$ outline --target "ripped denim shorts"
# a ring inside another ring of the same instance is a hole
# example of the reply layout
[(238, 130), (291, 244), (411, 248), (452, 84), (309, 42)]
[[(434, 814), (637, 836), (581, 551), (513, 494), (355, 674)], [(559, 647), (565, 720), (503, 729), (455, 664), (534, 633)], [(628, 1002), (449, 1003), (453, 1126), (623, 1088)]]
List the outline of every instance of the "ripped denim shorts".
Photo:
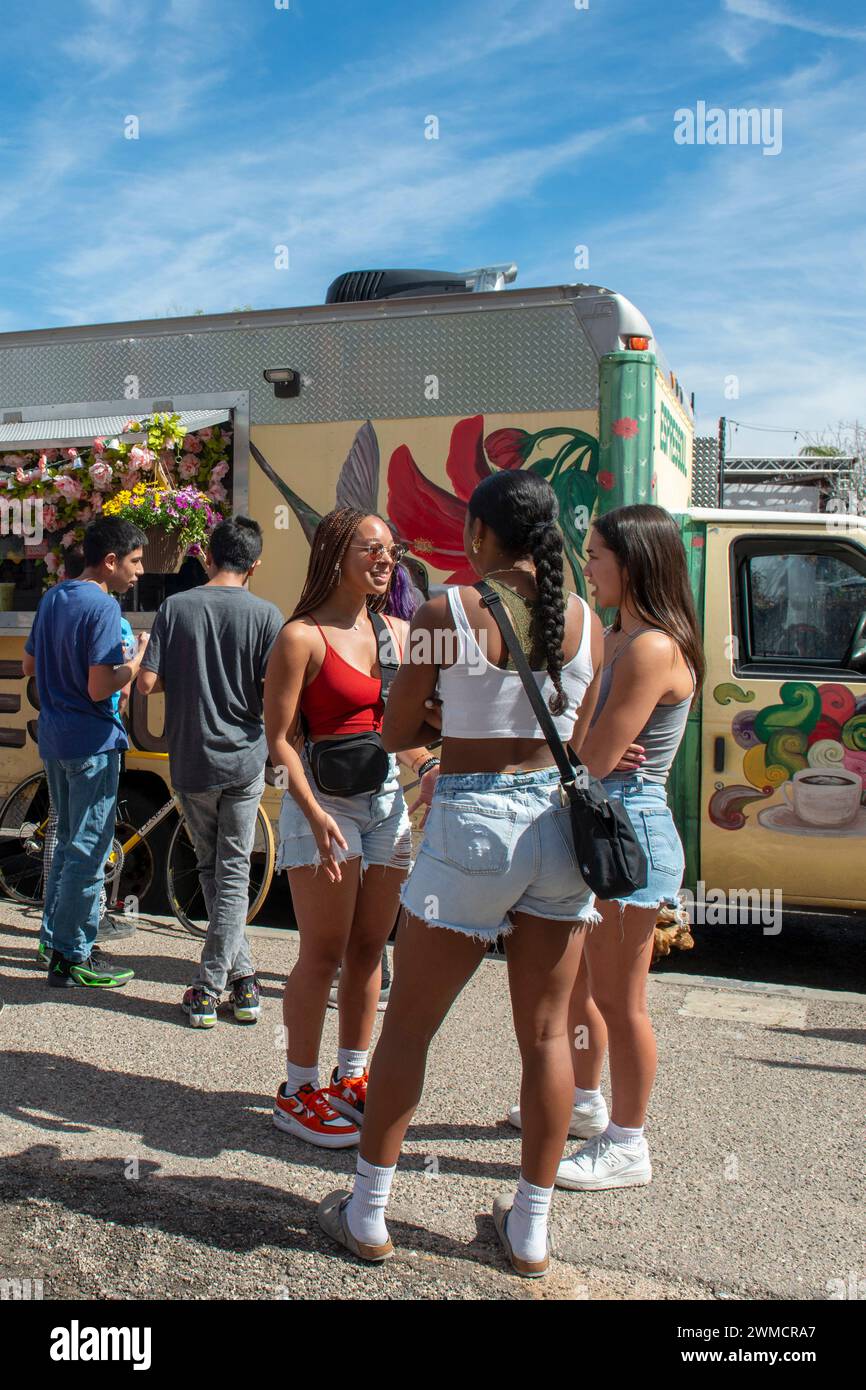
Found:
[(628, 814), (647, 860), (647, 884), (626, 898), (613, 900), (628, 906), (657, 907), (665, 903), (676, 907), (685, 869), (684, 851), (671, 813), (668, 807), (665, 788), (662, 784), (649, 781), (638, 774), (625, 777), (613, 775), (603, 779), (603, 785), (608, 796), (621, 802)]
[(554, 768), (513, 774), (484, 773), (439, 775), (421, 847), (400, 898), (408, 911), (431, 926), (447, 928), (487, 943), (512, 931), (511, 914), (518, 912), (550, 920), (591, 923), (599, 920), (592, 893), (583, 880), (576, 865), (568, 808), (561, 808), (558, 771)]
[[(341, 862), (358, 857), (362, 859), (362, 873), (370, 864), (408, 869), (411, 859), (411, 827), (399, 776), (397, 758), (391, 755), (387, 779), (377, 791), (349, 797), (327, 796), (316, 787), (305, 752), (301, 757), (311, 790), (318, 804), (336, 822), (348, 845), (348, 851), (338, 850), (336, 858)], [(279, 816), (279, 843), (276, 871), (320, 864), (319, 852), (310, 824), (290, 793), (285, 792)]]

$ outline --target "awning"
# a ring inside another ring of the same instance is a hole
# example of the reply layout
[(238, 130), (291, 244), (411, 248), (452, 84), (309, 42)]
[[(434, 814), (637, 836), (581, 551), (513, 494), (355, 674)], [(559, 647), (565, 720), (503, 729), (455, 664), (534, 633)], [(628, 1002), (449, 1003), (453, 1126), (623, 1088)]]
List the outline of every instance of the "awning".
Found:
[[(130, 402), (132, 409), (125, 415), (100, 416), (71, 419), (37, 420), (0, 424), (0, 450), (14, 451), (66, 445), (90, 445), (97, 436), (109, 439), (117, 437), (124, 442), (141, 442), (144, 437), (142, 433), (121, 433), (128, 420), (135, 419), (134, 410), (135, 402)], [(221, 424), (230, 419), (230, 413), (227, 409), (179, 411), (180, 423), (188, 433), (207, 427)]]

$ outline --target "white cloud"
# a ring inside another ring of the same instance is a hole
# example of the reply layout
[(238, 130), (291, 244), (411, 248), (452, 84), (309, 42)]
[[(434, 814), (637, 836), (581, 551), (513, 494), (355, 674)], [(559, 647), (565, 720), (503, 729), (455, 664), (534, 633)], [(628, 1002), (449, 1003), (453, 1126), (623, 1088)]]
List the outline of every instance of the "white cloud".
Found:
[(724, 0), (724, 7), (730, 13), (777, 26), (789, 27), (822, 37), (866, 41), (866, 26), (855, 27), (824, 22), (821, 18), (793, 13), (775, 0)]

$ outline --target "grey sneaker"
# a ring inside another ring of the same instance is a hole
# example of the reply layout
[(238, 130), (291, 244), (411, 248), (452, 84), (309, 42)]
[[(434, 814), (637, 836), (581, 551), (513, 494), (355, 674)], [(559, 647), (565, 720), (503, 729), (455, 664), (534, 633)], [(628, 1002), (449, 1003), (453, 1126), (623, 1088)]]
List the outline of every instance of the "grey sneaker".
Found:
[(95, 939), (99, 944), (106, 944), (133, 936), (138, 928), (127, 918), (116, 919), (109, 914), (104, 913), (99, 923)]

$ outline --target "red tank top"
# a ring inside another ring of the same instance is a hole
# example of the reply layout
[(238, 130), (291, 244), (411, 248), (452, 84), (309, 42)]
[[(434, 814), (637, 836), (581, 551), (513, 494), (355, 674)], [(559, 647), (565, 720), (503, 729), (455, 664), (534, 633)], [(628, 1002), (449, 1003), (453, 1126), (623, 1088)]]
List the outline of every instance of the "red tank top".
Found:
[(301, 693), (300, 710), (306, 722), (308, 737), (331, 736), (380, 731), (384, 712), (380, 678), (372, 677), (352, 666), (331, 647), (320, 625), (316, 623), (326, 645), (325, 657), (320, 671)]

